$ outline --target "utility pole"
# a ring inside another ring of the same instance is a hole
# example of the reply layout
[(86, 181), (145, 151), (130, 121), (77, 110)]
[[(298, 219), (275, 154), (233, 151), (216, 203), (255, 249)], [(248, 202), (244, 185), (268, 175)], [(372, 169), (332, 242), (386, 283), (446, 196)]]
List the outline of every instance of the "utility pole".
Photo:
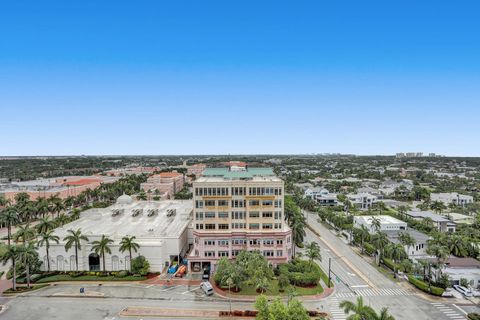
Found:
[(329, 289), (331, 286), (331, 259), (329, 256), (329, 264), (328, 279), (328, 283), (327, 285)]

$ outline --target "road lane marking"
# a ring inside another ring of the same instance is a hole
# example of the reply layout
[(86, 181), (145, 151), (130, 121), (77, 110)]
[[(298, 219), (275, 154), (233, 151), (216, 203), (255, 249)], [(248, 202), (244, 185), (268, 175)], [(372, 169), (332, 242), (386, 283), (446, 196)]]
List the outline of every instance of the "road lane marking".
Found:
[(452, 306), (454, 306), (456, 308), (465, 315), (469, 314), (468, 313), (455, 304), (452, 304)]

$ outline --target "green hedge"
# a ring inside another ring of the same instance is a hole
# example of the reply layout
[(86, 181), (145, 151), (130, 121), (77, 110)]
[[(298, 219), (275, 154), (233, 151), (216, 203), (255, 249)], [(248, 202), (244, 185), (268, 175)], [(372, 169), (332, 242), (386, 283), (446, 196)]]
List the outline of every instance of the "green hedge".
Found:
[(280, 265), (279, 268), (279, 273), (287, 276), (290, 283), (294, 285), (301, 286), (317, 285), (320, 280), (321, 276), (321, 270), (317, 263), (315, 262), (310, 263), (309, 261), (296, 259), (289, 263)]
[(409, 282), (419, 289), (425, 292), (430, 293), (436, 296), (442, 296), (445, 290), (442, 288), (431, 286), (430, 287), (431, 291), (429, 291), (429, 287), (428, 284), (421, 280), (417, 279), (410, 275), (408, 277)]
[[(394, 271), (394, 263), (391, 259), (385, 258), (383, 258), (383, 264), (391, 270)], [(398, 270), (398, 264), (396, 267), (396, 270)]]
[(469, 313), (467, 316), (468, 319), (473, 320), (480, 320), (480, 314), (476, 313)]
[(73, 277), (69, 275), (65, 274), (59, 274), (53, 276), (42, 278), (35, 283), (42, 283), (62, 281), (141, 281), (146, 279), (146, 276), (126, 276), (122, 277), (110, 276), (96, 276), (90, 275)]

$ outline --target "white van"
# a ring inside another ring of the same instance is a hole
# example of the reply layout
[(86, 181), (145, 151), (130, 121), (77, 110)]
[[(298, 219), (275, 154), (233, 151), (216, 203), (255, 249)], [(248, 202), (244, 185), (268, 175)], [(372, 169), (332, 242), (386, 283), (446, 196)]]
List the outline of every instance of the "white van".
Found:
[(453, 288), (467, 297), (472, 297), (472, 292), (468, 289), (462, 286), (458, 285), (454, 285)]
[(207, 296), (213, 295), (214, 291), (212, 286), (210, 282), (206, 281), (201, 283), (200, 287), (204, 292)]

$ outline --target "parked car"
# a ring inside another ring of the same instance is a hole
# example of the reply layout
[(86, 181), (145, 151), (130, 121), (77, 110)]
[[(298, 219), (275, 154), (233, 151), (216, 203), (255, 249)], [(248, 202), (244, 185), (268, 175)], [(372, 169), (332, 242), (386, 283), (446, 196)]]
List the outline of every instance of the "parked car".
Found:
[(470, 289), (464, 287), (459, 285), (454, 285), (453, 288), (464, 295), (464, 296), (468, 297), (472, 297), (472, 291), (471, 293)]
[(472, 292), (473, 297), (480, 297), (480, 291), (474, 290)]
[(453, 291), (451, 288), (447, 288), (442, 295), (442, 297), (452, 297), (454, 296)]

